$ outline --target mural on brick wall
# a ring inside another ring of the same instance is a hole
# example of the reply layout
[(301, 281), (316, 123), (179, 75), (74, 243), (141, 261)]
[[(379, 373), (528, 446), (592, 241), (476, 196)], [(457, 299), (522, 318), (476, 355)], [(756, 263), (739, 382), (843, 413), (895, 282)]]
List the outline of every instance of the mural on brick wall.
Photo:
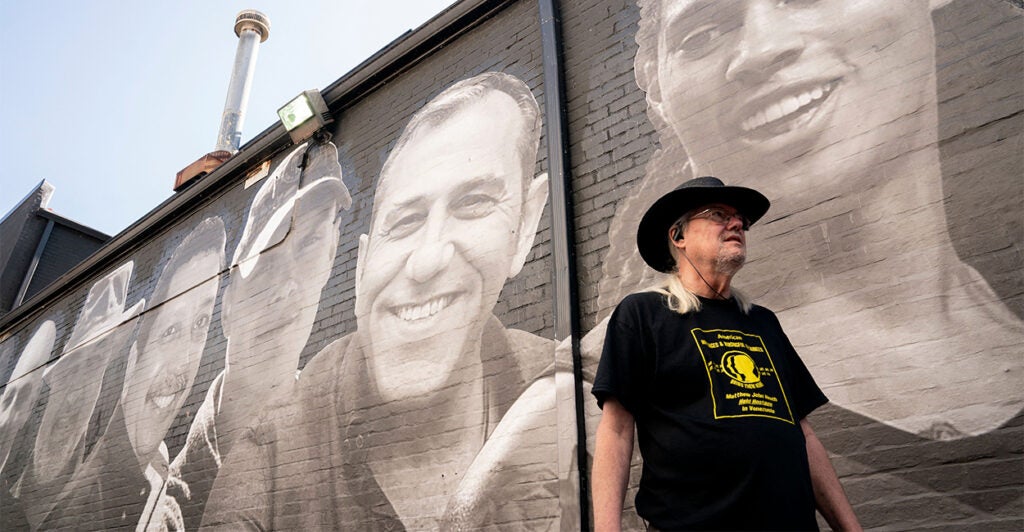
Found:
[(38, 398), (42, 384), (42, 372), (33, 370), (44, 365), (51, 353), (56, 336), (56, 329), (53, 321), (46, 319), (36, 330), (28, 341), (17, 359), (17, 363), (0, 398), (0, 473), (4, 470), (17, 434), (21, 431), (29, 419), (32, 408)]
[(30, 457), (19, 482), (19, 491), (34, 495), (21, 501), (25, 517), (33, 527), (39, 526), (51, 510), (59, 504), (63, 491), (85, 458), (85, 438), (87, 429), (101, 390), (104, 371), (111, 359), (126, 354), (136, 318), (145, 302), (126, 305), (128, 287), (135, 264), (129, 261), (97, 281), (90, 289), (80, 314), (60, 357), (42, 370), (42, 379), (49, 391)]
[[(358, 238), (353, 309), (357, 329), (332, 340), (303, 364), (300, 355), (307, 345), (338, 250), (342, 214), (353, 206), (334, 142), (322, 137), (288, 150), (259, 184), (242, 218), (234, 253), (227, 255), (227, 231), (219, 215), (203, 219), (175, 247), (146, 298), (128, 305), (134, 262), (128, 261), (98, 281), (90, 290), (61, 356), (47, 367), (56, 336), (54, 321), (44, 321), (26, 343), (4, 394), (3, 457), (20, 445), (16, 467), (3, 470), (0, 522), (10, 527), (111, 529), (194, 530), (202, 527), (460, 529), (532, 521), (541, 528), (578, 527), (574, 510), (563, 524), (559, 506), (576, 507), (577, 486), (559, 466), (555, 378), (571, 397), (571, 370), (554, 365), (555, 341), (503, 325), (494, 312), (505, 282), (519, 273), (531, 252), (548, 196), (548, 174), (535, 171), (543, 121), (536, 98), (524, 82), (508, 73), (488, 72), (454, 83), (414, 113), (388, 153), (373, 193), (368, 232)], [(222, 367), (206, 388), (194, 389), (208, 337), (217, 319), (225, 340)], [(172, 426), (185, 409), (189, 428), (182, 444), (169, 445)], [(117, 389), (110, 414), (104, 414), (96, 401), (107, 388)], [(37, 406), (43, 412), (32, 431), (23, 430)], [(186, 407), (187, 397), (201, 394), (199, 405)]]
[[(234, 528), (245, 524), (265, 528), (384, 528), (447, 529), (514, 521), (533, 514), (530, 499), (558, 502), (552, 477), (555, 441), (552, 432), (528, 430), (554, 412), (554, 389), (551, 382), (554, 341), (505, 327), (491, 314), (505, 281), (519, 272), (530, 250), (547, 197), (547, 176), (533, 174), (541, 126), (537, 103), (527, 86), (513, 76), (487, 72), (452, 85), (417, 112), (405, 128), (383, 166), (374, 197), (369, 233), (359, 237), (354, 308), (358, 330), (332, 342), (307, 363), (299, 377), (262, 413), (256, 426), (227, 458), (215, 482), (203, 518), (204, 526)], [(494, 498), (503, 489), (517, 498)], [(552, 460), (538, 460), (538, 453), (548, 453)]]
[[(153, 522), (173, 528), (197, 528), (213, 481), (224, 460), (271, 396), (295, 379), (301, 352), (311, 332), (321, 292), (329, 276), (338, 240), (339, 212), (352, 204), (342, 178), (337, 151), (332, 142), (302, 144), (286, 155), (257, 191), (247, 213), (242, 235), (232, 258), (229, 280), (222, 299), (221, 323), (227, 342), (224, 370), (214, 379), (190, 427), (184, 447), (170, 464), (169, 480), (157, 506)], [(182, 512), (183, 505), (194, 510)]]
[(29, 517), (30, 524), (41, 523), (43, 529), (83, 527), (83, 516), (87, 516), (88, 527), (107, 529), (132, 526), (148, 522), (168, 477), (168, 451), (164, 439), (194, 382), (210, 327), (218, 285), (217, 280), (224, 261), (225, 230), (221, 219), (214, 217), (203, 221), (178, 245), (159, 277), (145, 311), (139, 319), (135, 337), (127, 353), (121, 396), (103, 433), (64, 487), (48, 513)]
[[(693, 176), (710, 175), (764, 192), (773, 203), (768, 215), (750, 232), (748, 261), (735, 283), (757, 302), (775, 310), (808, 367), (847, 423), (888, 426), (888, 434), (869, 427), (863, 435), (887, 434), (888, 441), (937, 448), (929, 442), (944, 442), (950, 460), (971, 448), (1001, 456), (1002, 438), (986, 436), (1020, 416), (1024, 398), (1024, 326), (1020, 314), (1022, 196), (1020, 48), (1021, 9), (998, 1), (960, 7), (961, 16), (935, 14), (927, 0), (900, 2), (825, 0), (809, 2), (641, 0), (635, 64), (636, 83), (646, 94), (649, 118), (661, 141), (641, 182), (619, 205), (611, 225), (598, 306), (609, 309), (626, 294), (662, 282), (636, 253), (635, 232), (641, 215), (654, 200)], [(985, 61), (1005, 65), (989, 87), (977, 76), (946, 53), (937, 84), (937, 37), (938, 33), (955, 48), (965, 47), (975, 36), (998, 40), (973, 45), (1000, 50)], [(583, 341), (585, 360), (593, 364), (600, 352), (606, 322), (601, 322)], [(867, 454), (873, 468), (899, 468), (893, 457), (849, 442), (840, 447)], [(987, 515), (1017, 496), (1009, 493), (998, 502), (962, 501)], [(990, 134), (965, 145), (961, 136), (986, 127)], [(988, 263), (969, 262), (970, 251), (990, 254)], [(941, 475), (923, 484), (945, 491)], [(941, 118), (939, 93), (948, 110)]]
[[(0, 490), (0, 529), (196, 530), (201, 528), (356, 529), (579, 528), (571, 339), (552, 338), (547, 162), (539, 149), (544, 123), (537, 98), (544, 91), (534, 3), (515, 2), (337, 112), (333, 132), (273, 154), (265, 177), (253, 174), (198, 200), (182, 218), (161, 221), (146, 238), (0, 336)], [(811, 415), (860, 511), (866, 525), (901, 528), (1019, 518), (1020, 489), (999, 472), (1021, 466), (1024, 233), (1023, 9), (1001, 0), (883, 2), (875, 0), (760, 1), (593, 0), (564, 4), (570, 141), (584, 145), (574, 175), (580, 235), (583, 321), (595, 325), (581, 340), (587, 424), (600, 414), (588, 391), (605, 332), (602, 319), (622, 297), (660, 281), (635, 252), (635, 226), (651, 202), (690, 177), (709, 174), (763, 191), (774, 204), (750, 234), (748, 262), (735, 283), (757, 302), (773, 309), (832, 403)], [(633, 513), (626, 528), (644, 529)]]

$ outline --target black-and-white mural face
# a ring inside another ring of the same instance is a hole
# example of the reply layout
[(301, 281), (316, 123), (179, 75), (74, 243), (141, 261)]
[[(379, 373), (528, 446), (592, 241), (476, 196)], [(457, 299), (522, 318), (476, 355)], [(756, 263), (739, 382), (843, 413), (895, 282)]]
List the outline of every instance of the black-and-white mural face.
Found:
[[(638, 85), (647, 93), (649, 115), (659, 132), (662, 145), (640, 190), (652, 200), (692, 175), (714, 174), (728, 182), (761, 189), (773, 202), (772, 210), (751, 234), (748, 263), (736, 282), (759, 302), (777, 311), (794, 344), (833, 403), (911, 433), (935, 439), (956, 439), (993, 430), (1020, 412), (1024, 402), (1022, 387), (1024, 326), (990, 288), (985, 278), (958, 257), (947, 229), (937, 129), (935, 38), (928, 1), (895, 2), (824, 0), (809, 2), (640, 0), (641, 16), (635, 67)], [(621, 249), (633, 242), (612, 242)]]
[(103, 375), (109, 361), (115, 356), (123, 356), (127, 351), (137, 314), (145, 304), (143, 300), (130, 307), (126, 305), (127, 288), (135, 265), (129, 261), (95, 283), (90, 290), (75, 327), (60, 359), (46, 368), (43, 379), (49, 388), (49, 395), (35, 442), (33, 454), (34, 478), (40, 485), (62, 480), (81, 459), (81, 445), (102, 386)]
[(889, 160), (906, 155), (906, 151), (935, 143), (934, 43), (928, 0), (899, 2), (836, 0), (779, 3), (763, 0), (716, 2), (663, 0), (645, 4), (643, 24), (654, 42), (643, 42), (637, 59), (638, 77), (651, 99), (651, 111), (661, 116), (692, 159), (696, 174), (730, 175), (773, 189), (777, 209), (805, 211), (820, 199), (819, 187), (830, 187), (835, 194), (885, 184), (893, 179), (875, 172)]
[(39, 396), (42, 380), (42, 373), (40, 369), (50, 357), (56, 337), (56, 328), (53, 321), (48, 320), (39, 325), (22, 350), (14, 369), (0, 398), (0, 472), (2, 472), (10, 453), (15, 437), (28, 420), (32, 412), (32, 408)]
[[(554, 470), (555, 454), (545, 456), (542, 449), (555, 439), (520, 433), (515, 428), (553, 425), (554, 386), (545, 382), (526, 391), (537, 371), (553, 359), (553, 342), (499, 326), (492, 312), (505, 282), (519, 273), (530, 250), (547, 197), (547, 175), (533, 176), (540, 132), (537, 103), (526, 84), (511, 75), (491, 72), (460, 81), (439, 94), (412, 117), (384, 165), (376, 192), (370, 233), (360, 239), (356, 291), (356, 317), (373, 396), (354, 404), (380, 404), (396, 414), (431, 413), (405, 430), (417, 440), (404, 445), (405, 432), (387, 430), (390, 420), (373, 420), (397, 440), (366, 452), (366, 463), (398, 520), (408, 528), (489, 523), (500, 518), (485, 501), (496, 494), (496, 464), (504, 464), (511, 482), (530, 463)], [(395, 458), (403, 454), (423, 457), (413, 461)], [(534, 478), (534, 489), (543, 489), (544, 481)], [(520, 450), (531, 456), (531, 461), (521, 461)], [(419, 478), (411, 491), (407, 478)], [(447, 442), (440, 448), (430, 442)]]
[(228, 361), (234, 388), (247, 391), (252, 396), (261, 393), (274, 381), (294, 374), (302, 350), (311, 331), (322, 289), (330, 274), (338, 239), (338, 211), (347, 208), (352, 203), (347, 190), (342, 183), (336, 148), (330, 142), (312, 145), (303, 144), (287, 155), (262, 185), (250, 208), (244, 234), (236, 252), (229, 285), (224, 296), (224, 329), (230, 343)]
[(178, 246), (157, 283), (155, 297), (140, 320), (137, 336), (129, 354), (121, 401), (127, 435), (141, 464), (154, 462), (166, 434), (192, 387), (209, 330), (218, 286), (218, 275), (223, 265), (225, 236), (223, 224), (219, 218), (211, 218), (204, 221)]
[[(443, 387), (466, 357), (479, 358), (481, 334), (506, 280), (518, 273), (531, 247), (547, 193), (547, 177), (533, 177), (535, 147), (534, 118), (525, 116), (510, 95), (492, 90), (458, 107), (441, 110), (434, 122), (419, 123), (389, 158), (378, 185), (371, 231), (360, 243), (356, 310), (360, 332), (365, 332), (371, 370), (381, 394), (388, 398), (417, 397)], [(533, 141), (533, 149), (520, 150), (516, 147)], [(494, 116), (508, 117), (496, 123)]]

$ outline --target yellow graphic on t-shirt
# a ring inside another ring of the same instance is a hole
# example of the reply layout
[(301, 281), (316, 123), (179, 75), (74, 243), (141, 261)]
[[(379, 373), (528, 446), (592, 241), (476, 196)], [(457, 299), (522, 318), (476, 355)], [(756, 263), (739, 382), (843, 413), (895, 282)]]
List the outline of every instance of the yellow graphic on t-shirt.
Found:
[(715, 419), (756, 416), (776, 419), (795, 424), (791, 410), (772, 358), (760, 336), (731, 330), (705, 330), (696, 328), (691, 331), (705, 364), (709, 379)]
[(723, 355), (721, 364), (724, 372), (733, 379), (733, 384), (737, 385), (760, 384), (760, 376), (753, 359), (748, 355), (742, 352), (736, 351), (730, 351)]

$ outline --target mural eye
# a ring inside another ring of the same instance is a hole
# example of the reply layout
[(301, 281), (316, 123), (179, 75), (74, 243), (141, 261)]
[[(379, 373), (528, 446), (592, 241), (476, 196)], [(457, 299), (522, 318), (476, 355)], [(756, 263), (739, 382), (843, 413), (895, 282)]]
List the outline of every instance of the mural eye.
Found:
[(205, 330), (205, 329), (209, 323), (209, 316), (204, 314), (197, 317), (193, 324), (193, 330), (200, 331)]
[(403, 216), (388, 227), (385, 232), (385, 236), (390, 236), (396, 238), (401, 238), (409, 235), (416, 231), (426, 220), (426, 212), (414, 212)]
[(178, 331), (178, 327), (175, 325), (170, 325), (165, 329), (161, 335), (161, 340), (169, 340), (173, 338), (177, 335)]
[(721, 26), (714, 24), (710, 24), (699, 27), (692, 31), (683, 38), (680, 44), (680, 49), (684, 54), (697, 58), (702, 57), (714, 50), (717, 46), (720, 38), (723, 34)]
[(491, 213), (500, 200), (490, 195), (477, 193), (463, 196), (454, 202), (451, 206), (451, 210), (456, 217), (465, 219), (480, 218), (485, 216)]

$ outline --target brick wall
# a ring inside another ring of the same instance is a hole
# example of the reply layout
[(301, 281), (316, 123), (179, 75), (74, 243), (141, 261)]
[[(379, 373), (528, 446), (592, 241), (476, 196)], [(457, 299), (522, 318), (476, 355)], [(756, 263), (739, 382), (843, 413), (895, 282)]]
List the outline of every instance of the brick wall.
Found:
[[(89, 528), (131, 527), (143, 518), (185, 526), (253, 520), (271, 528), (387, 527), (397, 516), (409, 528), (579, 528), (571, 377), (556, 350), (552, 245), (552, 205), (542, 203), (534, 238), (516, 275), (508, 262), (522, 228), (493, 220), (523, 220), (522, 189), (494, 184), (519, 170), (483, 172), (483, 183), (449, 187), (473, 169), (515, 152), (516, 138), (473, 152), (459, 150), (517, 121), (516, 113), (479, 95), (417, 127), (409, 121), (453, 84), (493, 71), (521, 80), (545, 117), (541, 27), (535, 2), (513, 0), (464, 26), (453, 39), (406, 64), (372, 90), (334, 101), (330, 145), (278, 146), (267, 175), (246, 187), (247, 165), (116, 252), (0, 331), (0, 376), (5, 404), (0, 424), (0, 528), (79, 526)], [(777, 95), (753, 103), (737, 99), (739, 78), (723, 81), (711, 63), (763, 20), (743, 18), (706, 56), (707, 68), (663, 64), (656, 87), (636, 77), (637, 33), (644, 16), (633, 0), (560, 2), (568, 137), (583, 372), (589, 390), (609, 313), (623, 296), (658, 281), (634, 251), (635, 224), (651, 201), (697, 171), (762, 189), (775, 206), (750, 234), (750, 259), (735, 283), (774, 311), (832, 403), (810, 415), (864, 526), (875, 529), (1020, 529), (1024, 515), (1020, 383), (1024, 294), (1022, 155), (1022, 12), (1013, 2), (952, 2), (926, 14), (913, 31), (899, 31), (910, 17), (888, 22), (876, 2), (848, 3), (848, 25), (785, 26), (843, 50), (844, 70), (801, 106), (758, 126), (757, 111), (813, 85), (743, 88)], [(814, 73), (836, 67), (809, 45), (760, 68), (779, 76), (815, 56)], [(745, 109), (756, 135), (724, 134), (732, 109)], [(526, 178), (546, 172), (547, 120), (542, 120), (539, 150)], [(924, 103), (878, 125), (872, 112), (915, 102), (923, 93)], [(635, 455), (625, 525), (643, 529), (631, 506), (641, 463)], [(835, 3), (814, 3), (777, 9), (804, 9), (801, 25)], [(586, 394), (588, 453), (599, 411)], [(869, 75), (887, 52), (895, 51), (889, 70)], [(416, 146), (433, 146), (432, 157), (412, 159)], [(804, 144), (779, 164), (793, 137)], [(393, 164), (387, 187), (380, 180), (389, 157)], [(429, 318), (458, 307), (458, 319)], [(317, 241), (312, 227), (327, 228), (328, 239)], [(407, 231), (417, 240), (400, 254)], [(670, 85), (673, 67), (687, 74)], [(923, 36), (931, 47), (909, 46)]]

